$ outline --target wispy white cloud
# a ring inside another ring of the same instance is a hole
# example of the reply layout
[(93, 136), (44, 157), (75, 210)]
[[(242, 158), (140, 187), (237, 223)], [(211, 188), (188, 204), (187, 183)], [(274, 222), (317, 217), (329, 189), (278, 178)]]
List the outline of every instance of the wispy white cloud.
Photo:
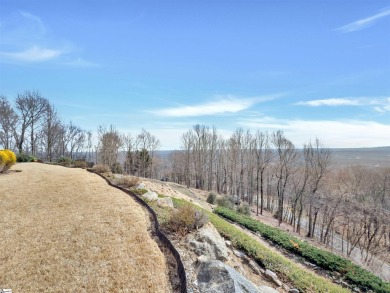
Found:
[(277, 96), (269, 96), (249, 98), (240, 98), (233, 96), (227, 95), (229, 96), (219, 97), (213, 101), (207, 102), (202, 104), (192, 105), (185, 105), (177, 107), (168, 108), (156, 110), (152, 111), (152, 113), (162, 116), (175, 117), (182, 117), (199, 116), (214, 115), (228, 113), (236, 113), (245, 110), (258, 103), (268, 101), (275, 98)]
[(42, 48), (38, 46), (34, 46), (30, 48), (22, 51), (12, 52), (6, 52), (0, 51), (0, 58), (3, 59), (9, 59), (19, 61), (36, 62), (40, 62), (49, 60), (54, 59), (60, 56), (65, 53), (61, 50), (59, 50), (44, 48)]
[(18, 13), (10, 15), (2, 20), (0, 27), (0, 43), (1, 47), (0, 56), (0, 62), (5, 63), (21, 64), (28, 63), (37, 63), (55, 60), (56, 65), (66, 66), (79, 68), (94, 67), (100, 66), (93, 62), (87, 61), (79, 56), (77, 46), (66, 40), (61, 39), (50, 32), (50, 27), (38, 16), (26, 11), (19, 11)]
[(40, 17), (37, 16), (28, 12), (22, 11), (20, 11), (20, 14), (25, 18), (33, 22), (39, 27), (40, 31), (42, 34), (46, 33), (46, 28), (43, 22)]
[(366, 147), (389, 146), (388, 134), (390, 131), (390, 124), (385, 124), (374, 121), (348, 120), (339, 121), (325, 120), (295, 120), (279, 119), (271, 117), (259, 117), (257, 118), (240, 120), (239, 125), (252, 129), (260, 129), (271, 132), (277, 130), (281, 130), (299, 147), (306, 143), (311, 139), (318, 137), (323, 141), (326, 146), (331, 147)]
[(346, 33), (357, 31), (365, 28), (371, 25), (380, 19), (390, 16), (390, 8), (386, 8), (375, 14), (366, 18), (358, 20), (341, 27), (337, 28), (337, 30)]
[(336, 98), (322, 99), (306, 101), (301, 101), (295, 104), (298, 105), (315, 107), (326, 106), (372, 106), (374, 110), (382, 113), (390, 111), (390, 97), (349, 97), (345, 98)]
[(384, 102), (379, 105), (375, 106), (374, 109), (375, 110), (380, 113), (383, 113), (390, 112), (390, 97), (386, 99), (385, 98)]
[(321, 106), (353, 106), (362, 105), (362, 103), (361, 99), (345, 98), (331, 98), (329, 99), (322, 99), (306, 101), (301, 101), (295, 104), (299, 105), (310, 106), (316, 107)]

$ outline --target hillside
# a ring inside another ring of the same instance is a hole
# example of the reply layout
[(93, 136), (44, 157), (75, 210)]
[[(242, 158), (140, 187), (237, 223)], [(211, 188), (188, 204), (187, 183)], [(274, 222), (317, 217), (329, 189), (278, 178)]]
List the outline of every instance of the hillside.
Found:
[(2, 234), (0, 249), (0, 288), (10, 288), (15, 292), (157, 292), (170, 292), (169, 288), (164, 257), (156, 243), (150, 236), (148, 232), (150, 224), (148, 216), (140, 206), (127, 195), (109, 186), (98, 176), (81, 169), (69, 169), (64, 167), (33, 163), (24, 163), (12, 167), (22, 172), (13, 172), (0, 176), (0, 230)]

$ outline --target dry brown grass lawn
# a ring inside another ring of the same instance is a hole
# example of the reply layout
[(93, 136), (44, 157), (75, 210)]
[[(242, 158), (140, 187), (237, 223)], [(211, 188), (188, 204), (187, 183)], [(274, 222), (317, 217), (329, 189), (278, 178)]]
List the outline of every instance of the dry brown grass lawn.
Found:
[(157, 292), (169, 292), (170, 288), (168, 283), (165, 259), (158, 247), (147, 231), (150, 226), (148, 214), (127, 195), (109, 186), (98, 176), (81, 169), (72, 169), (35, 163), (16, 164), (13, 168), (23, 172), (0, 175), (0, 288), (11, 288), (14, 292)]

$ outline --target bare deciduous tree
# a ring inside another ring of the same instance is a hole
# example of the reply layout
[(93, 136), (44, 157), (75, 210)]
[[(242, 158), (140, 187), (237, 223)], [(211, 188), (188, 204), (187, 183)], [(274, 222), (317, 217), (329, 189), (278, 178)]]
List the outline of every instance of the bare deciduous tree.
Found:
[(16, 136), (17, 147), (20, 153), (24, 152), (23, 151), (23, 146), (25, 142), (26, 136), (26, 131), (30, 128), (30, 151), (32, 155), (35, 155), (36, 149), (35, 141), (36, 137), (35, 133), (38, 122), (41, 119), (48, 108), (49, 103), (48, 100), (42, 97), (39, 92), (26, 91), (24, 94), (18, 94), (16, 101), (16, 107), (19, 112), (20, 122), (19, 128), (20, 127), (19, 131), (14, 130), (14, 134), (20, 134)]
[(14, 128), (18, 121), (18, 117), (11, 105), (5, 96), (0, 96), (0, 144), (6, 149), (11, 149), (13, 145), (14, 131), (13, 133)]
[(98, 128), (98, 141), (99, 139), (98, 148), (98, 161), (112, 168), (117, 162), (118, 154), (119, 150), (123, 145), (123, 141), (121, 136), (112, 124), (109, 129), (104, 128), (106, 127), (100, 126)]
[(277, 214), (279, 225), (282, 223), (284, 207), (284, 200), (287, 189), (288, 184), (292, 174), (294, 173), (295, 165), (298, 155), (294, 145), (290, 140), (285, 137), (282, 131), (278, 131), (272, 134), (272, 142), (276, 150), (277, 167), (276, 169), (277, 187), (278, 209)]
[(255, 137), (255, 147), (256, 153), (255, 151), (256, 161), (256, 185), (257, 197), (256, 214), (259, 215), (259, 192), (260, 194), (260, 214), (263, 215), (264, 203), (264, 177), (266, 168), (268, 167), (271, 161), (273, 156), (272, 151), (270, 147), (270, 138), (268, 133), (264, 133), (260, 131), (257, 131)]

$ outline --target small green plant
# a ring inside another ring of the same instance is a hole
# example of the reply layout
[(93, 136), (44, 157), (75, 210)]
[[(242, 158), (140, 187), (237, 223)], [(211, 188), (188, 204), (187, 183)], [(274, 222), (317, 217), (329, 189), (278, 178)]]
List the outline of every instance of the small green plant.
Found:
[(217, 200), (217, 195), (214, 193), (213, 192), (209, 193), (209, 194), (206, 201), (211, 204), (215, 204)]
[(68, 167), (69, 166), (73, 163), (72, 159), (68, 157), (63, 156), (56, 162), (60, 165)]
[(170, 231), (178, 234), (184, 236), (192, 231), (201, 227), (208, 222), (208, 217), (203, 211), (195, 209), (194, 207), (188, 204), (184, 204), (173, 211), (165, 225), (165, 228)]
[(218, 206), (223, 207), (230, 209), (234, 209), (234, 203), (231, 197), (225, 196), (224, 196), (217, 199), (216, 202)]
[(131, 191), (137, 195), (141, 196), (142, 195), (148, 192), (148, 190), (146, 189), (132, 189)]

